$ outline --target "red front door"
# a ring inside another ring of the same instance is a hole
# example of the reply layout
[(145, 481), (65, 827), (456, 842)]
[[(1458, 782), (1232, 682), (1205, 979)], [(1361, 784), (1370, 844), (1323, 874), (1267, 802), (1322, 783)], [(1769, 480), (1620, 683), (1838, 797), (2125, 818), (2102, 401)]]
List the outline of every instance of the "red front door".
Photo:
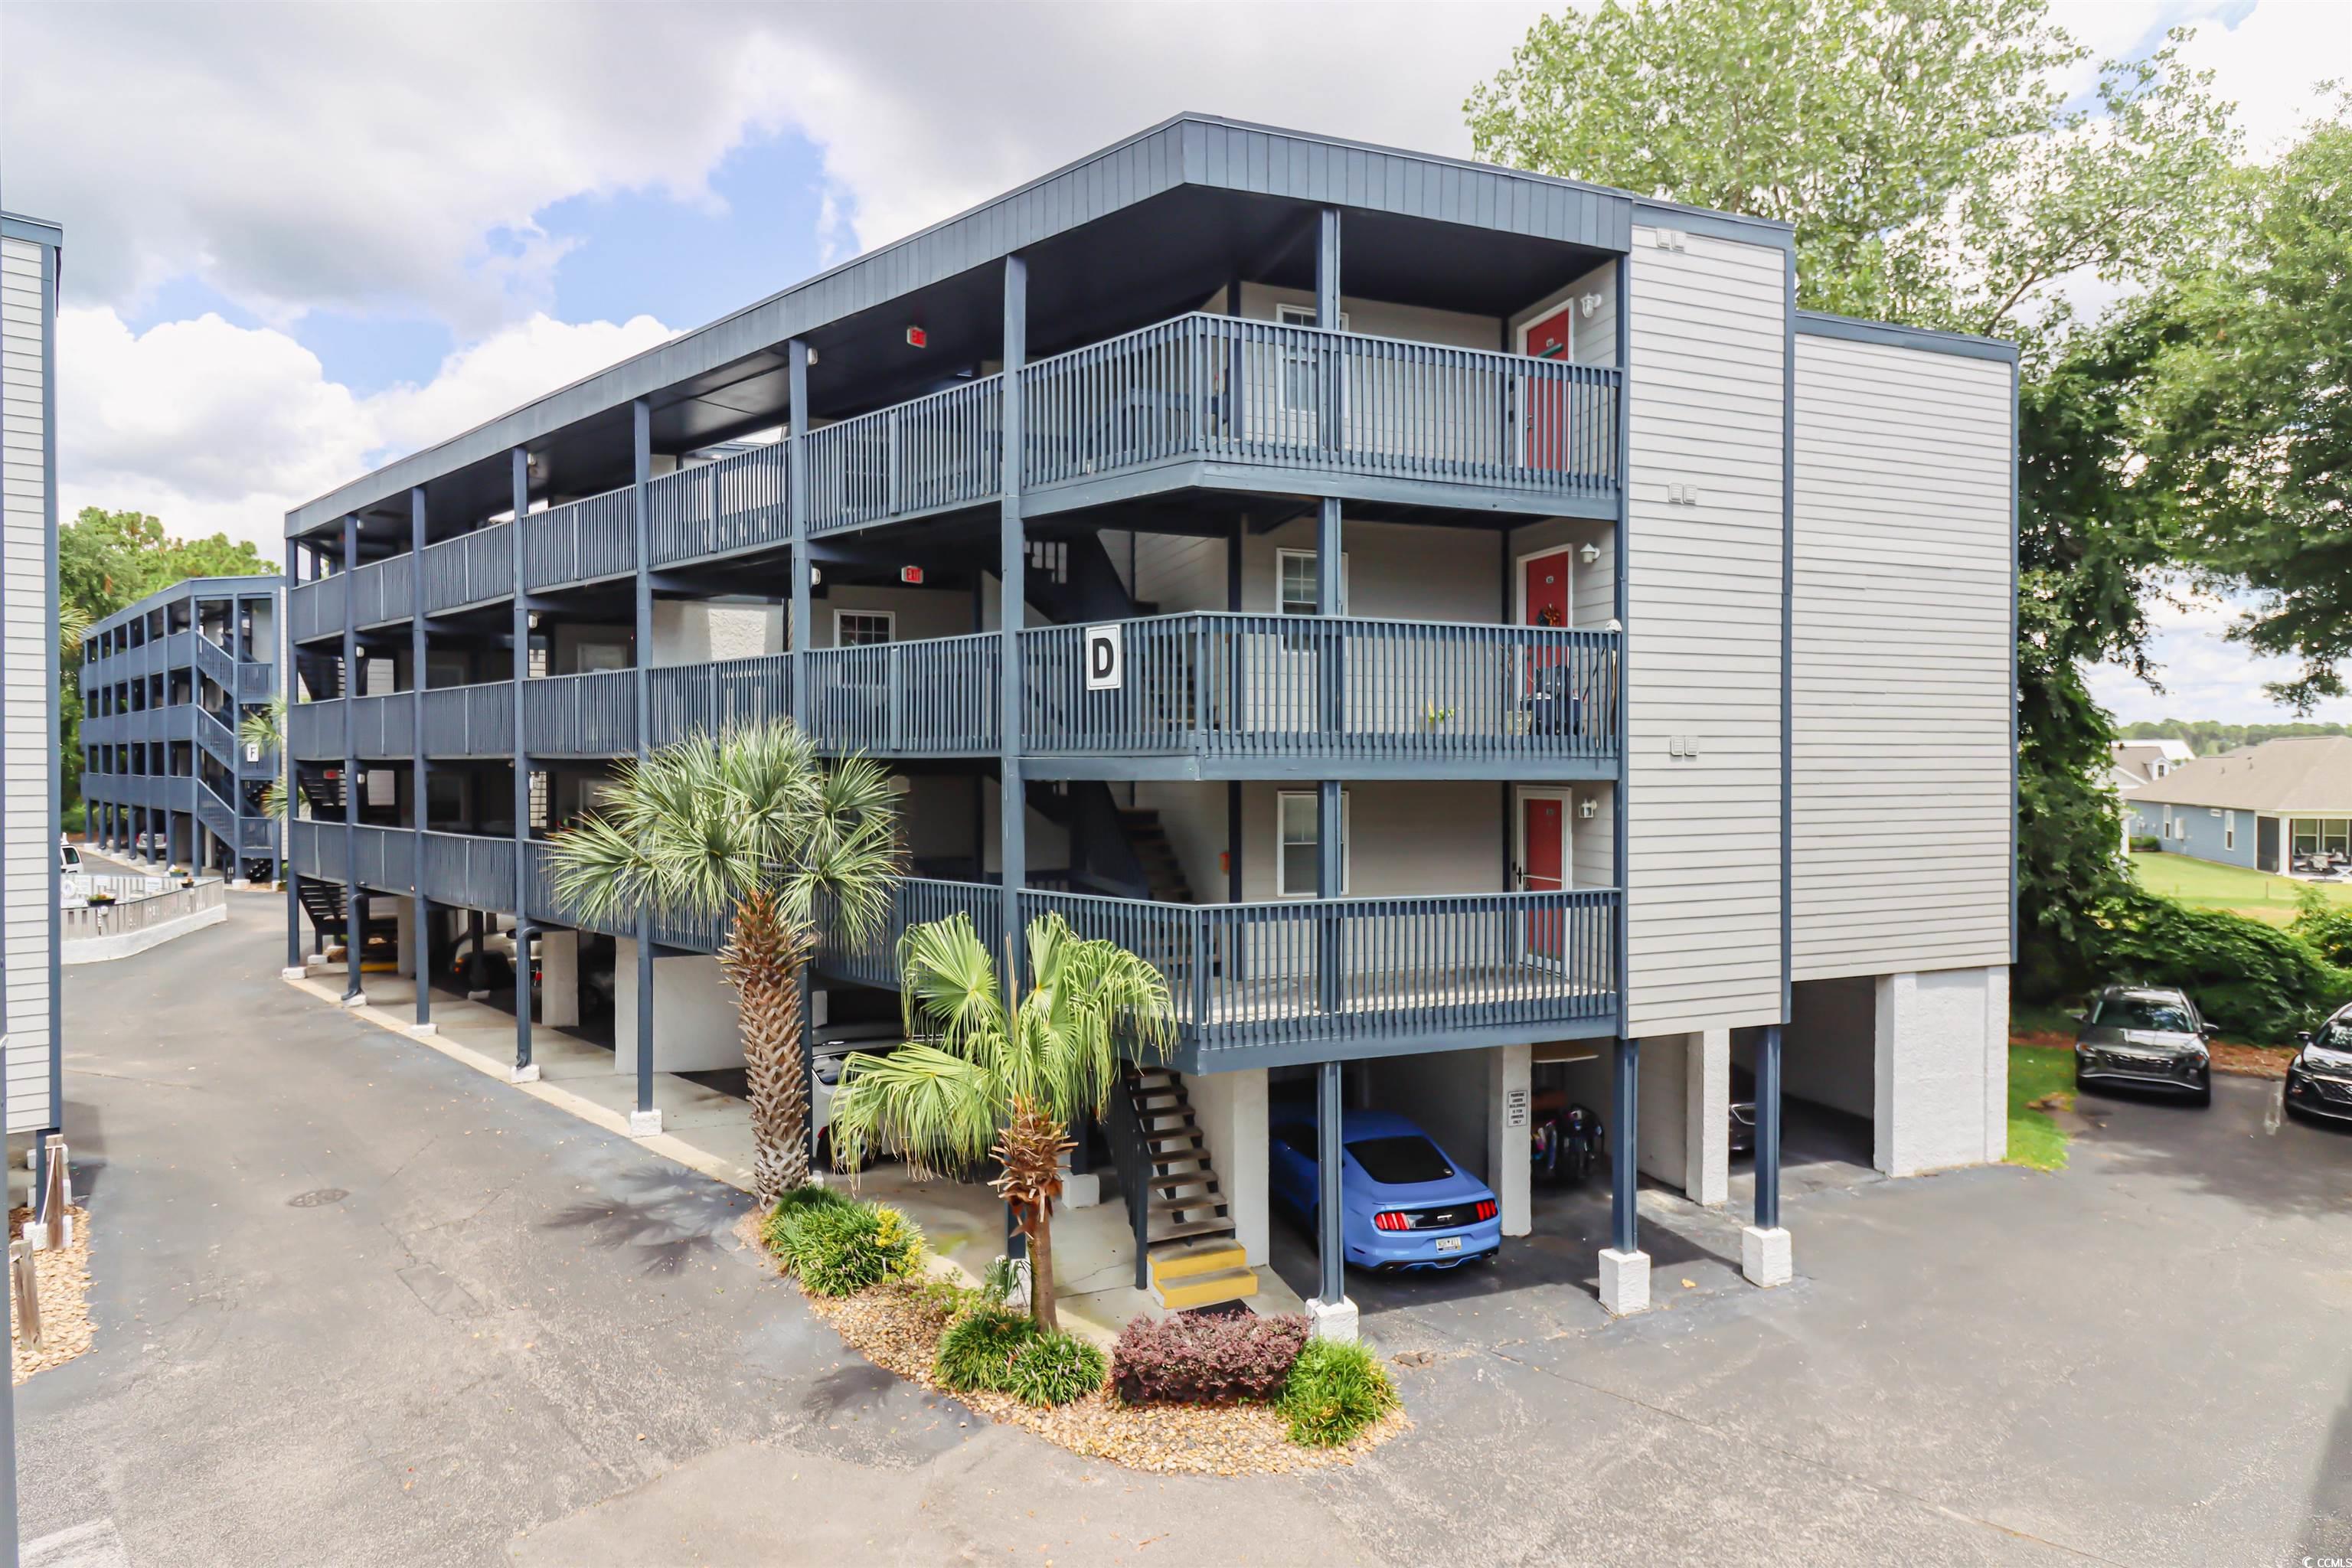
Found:
[(1563, 550), (1528, 558), (1522, 563), (1522, 616), (1524, 624), (1563, 627), (1569, 624), (1570, 602), (1570, 552)]
[[(1565, 887), (1565, 803), (1558, 797), (1528, 795), (1521, 798), (1522, 863), (1521, 877), (1523, 889), (1529, 892), (1558, 892)], [(1556, 962), (1564, 958), (1564, 913), (1559, 908), (1539, 908), (1528, 911), (1526, 935), (1528, 955)]]
[[(1527, 468), (1561, 472), (1570, 468), (1569, 447), (1571, 427), (1569, 389), (1563, 383), (1549, 380), (1529, 380), (1527, 404), (1524, 463)], [(1529, 324), (1526, 329), (1525, 353), (1531, 357), (1568, 362), (1571, 357), (1571, 338), (1574, 300)]]

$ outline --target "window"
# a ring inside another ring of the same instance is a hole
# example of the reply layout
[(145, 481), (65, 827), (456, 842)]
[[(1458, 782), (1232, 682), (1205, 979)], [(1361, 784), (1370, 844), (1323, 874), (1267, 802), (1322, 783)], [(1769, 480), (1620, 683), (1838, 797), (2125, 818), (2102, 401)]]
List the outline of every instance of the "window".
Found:
[(1430, 1139), (1417, 1134), (1402, 1134), (1349, 1142), (1345, 1148), (1373, 1182), (1386, 1185), (1412, 1184), (1446, 1181), (1454, 1175), (1454, 1168)]
[(887, 644), (894, 640), (895, 612), (836, 610), (835, 614), (835, 641), (836, 647), (845, 647)]
[(2224, 814), (2224, 847), (2234, 850), (2236, 835), (2236, 814), (2234, 810), (2226, 810)]
[[(1302, 349), (1284, 353), (1281, 382), (1281, 403), (1285, 409), (1313, 413), (1320, 412), (1320, 354)], [(1312, 328), (1318, 324), (1316, 309), (1311, 305), (1284, 304), (1276, 306), (1276, 321), (1280, 325)], [(1348, 331), (1348, 315), (1343, 310), (1339, 316), (1339, 331)]]
[[(1319, 792), (1284, 792), (1277, 794), (1277, 898), (1309, 898), (1317, 896), (1318, 839), (1318, 824)], [(1349, 880), (1349, 792), (1341, 792), (1339, 838), (1340, 884), (1337, 896), (1346, 896)]]
[(2155, 997), (2125, 995), (2103, 997), (2095, 1004), (2089, 1023), (2092, 1026), (2179, 1034), (2197, 1034), (2198, 1024), (2182, 1005)]
[[(1318, 559), (1316, 552), (1282, 548), (1276, 552), (1278, 609), (1282, 615), (1310, 616), (1318, 614)], [(1340, 558), (1338, 614), (1348, 614), (1349, 557), (1344, 552)]]

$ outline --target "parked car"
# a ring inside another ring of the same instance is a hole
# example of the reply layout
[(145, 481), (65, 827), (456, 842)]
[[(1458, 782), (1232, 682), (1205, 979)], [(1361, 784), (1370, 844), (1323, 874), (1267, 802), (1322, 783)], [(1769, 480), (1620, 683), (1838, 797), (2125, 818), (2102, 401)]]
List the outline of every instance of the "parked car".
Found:
[(58, 866), (61, 875), (71, 876), (81, 873), (84, 868), (79, 849), (61, 834), (58, 849)]
[(1757, 1117), (1755, 1079), (1750, 1070), (1735, 1063), (1730, 1066), (1727, 1151), (1730, 1154), (1753, 1153), (1756, 1146)]
[(903, 1024), (879, 1021), (828, 1026), (813, 1030), (811, 1120), (816, 1132), (819, 1164), (829, 1169), (832, 1162), (830, 1130), (831, 1107), (846, 1059), (854, 1054), (886, 1056), (905, 1041)]
[(2181, 1091), (2201, 1105), (2210, 1103), (2210, 1066), (2207, 1042), (2219, 1031), (2203, 1021), (2185, 992), (2172, 988), (2111, 985), (2095, 994), (2074, 1044), (2077, 1090), (2100, 1084)]
[[(1345, 1258), (1361, 1267), (1382, 1269), (1450, 1269), (1475, 1258), (1492, 1258), (1500, 1249), (1499, 1204), (1490, 1187), (1465, 1173), (1421, 1128), (1401, 1114), (1370, 1110), (1347, 1110), (1341, 1123), (1343, 1234)], [(1318, 1173), (1318, 1113), (1312, 1104), (1277, 1106), (1270, 1133), (1269, 1192), (1274, 1200), (1304, 1221), (1311, 1237), (1317, 1232), (1319, 1198)]]
[(2307, 1114), (2352, 1121), (2352, 1005), (2348, 1005), (2331, 1016), (2318, 1030), (2299, 1036), (2301, 1048), (2289, 1065), (2283, 1090), (2283, 1105), (2288, 1115)]

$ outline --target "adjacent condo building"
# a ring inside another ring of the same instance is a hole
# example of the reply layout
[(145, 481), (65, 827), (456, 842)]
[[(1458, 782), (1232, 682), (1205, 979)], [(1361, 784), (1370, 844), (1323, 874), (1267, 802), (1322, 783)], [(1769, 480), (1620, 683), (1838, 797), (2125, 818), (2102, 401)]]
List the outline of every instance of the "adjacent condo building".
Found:
[(264, 804), (281, 764), (275, 747), (247, 735), (247, 721), (268, 711), (278, 693), (278, 577), (192, 578), (155, 593), (88, 629), (81, 647), (83, 794), (89, 840), (113, 852), (237, 879), (275, 879), (282, 854), (277, 824)]
[[(1528, 1231), (1529, 1103), (1548, 1088), (1602, 1108), (1618, 1170), (1602, 1295), (1622, 1310), (1645, 1300), (1635, 1173), (1722, 1204), (1734, 1058), (1758, 1083), (1756, 1277), (1785, 1277), (1775, 1162), (1782, 1091), (1868, 1120), (1880, 1167), (1902, 1173), (1999, 1158), (2004, 1141), (2006, 973), (2011, 956), (2014, 354), (2007, 345), (1799, 312), (1789, 228), (1547, 177), (1187, 114), (347, 485), (287, 517), (295, 908), (320, 941), (370, 923), (446, 932), (463, 910), (541, 931), (541, 1026), (609, 994), (616, 1070), (636, 1073), (647, 1128), (654, 1073), (726, 1066), (736, 1049), (711, 958), (721, 932), (639, 920), (584, 930), (549, 886), (545, 842), (594, 804), (617, 759), (747, 718), (792, 718), (830, 752), (882, 758), (901, 781), (908, 865), (898, 923), (966, 913), (996, 939), (1047, 910), (1152, 959), (1175, 995), (1174, 1087), (1198, 1135), (1171, 1164), (1140, 1098), (1111, 1131), (1146, 1283), (1152, 1247), (1212, 1234), (1265, 1261), (1269, 1135), (1293, 1100), (1407, 1110), (1496, 1187), (1507, 1235)], [(889, 940), (823, 951), (820, 984), (836, 1017), (895, 984)], [(1321, 1240), (1318, 1311), (1345, 1312), (1337, 1204)], [(1336, 1116), (1314, 1155), (1337, 1180)], [(531, 1059), (529, 1005), (517, 1016), (517, 1067)]]

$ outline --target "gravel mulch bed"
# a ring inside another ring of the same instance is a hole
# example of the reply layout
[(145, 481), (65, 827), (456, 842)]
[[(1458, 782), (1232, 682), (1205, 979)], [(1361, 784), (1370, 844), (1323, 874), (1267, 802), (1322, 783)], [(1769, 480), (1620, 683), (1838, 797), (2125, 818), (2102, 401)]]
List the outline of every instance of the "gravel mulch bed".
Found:
[[(90, 1348), (94, 1335), (87, 1304), (89, 1281), (89, 1218), (85, 1209), (70, 1208), (72, 1241), (66, 1248), (38, 1251), (33, 1256), (37, 1274), (42, 1337), (38, 1350), (28, 1350), (16, 1334), (13, 1299), (8, 1305), (12, 1340), (13, 1384), (21, 1385), (36, 1373), (69, 1362)], [(33, 1216), (29, 1208), (16, 1208), (9, 1215), (9, 1236), (19, 1237)]]
[[(956, 1392), (940, 1386), (930, 1375), (937, 1345), (949, 1320), (910, 1289), (886, 1285), (848, 1298), (829, 1299), (803, 1292), (803, 1300), (851, 1345), (877, 1364), (994, 1421), (1014, 1425), (1080, 1455), (1151, 1472), (1233, 1476), (1305, 1471), (1347, 1463), (1410, 1429), (1411, 1422), (1402, 1411), (1394, 1412), (1348, 1446), (1311, 1448), (1288, 1441), (1286, 1420), (1269, 1407), (1256, 1405), (1123, 1405), (1106, 1389), (1070, 1405), (1039, 1410), (1004, 1394)], [(737, 1228), (745, 1244), (766, 1256), (753, 1215), (747, 1215)]]

